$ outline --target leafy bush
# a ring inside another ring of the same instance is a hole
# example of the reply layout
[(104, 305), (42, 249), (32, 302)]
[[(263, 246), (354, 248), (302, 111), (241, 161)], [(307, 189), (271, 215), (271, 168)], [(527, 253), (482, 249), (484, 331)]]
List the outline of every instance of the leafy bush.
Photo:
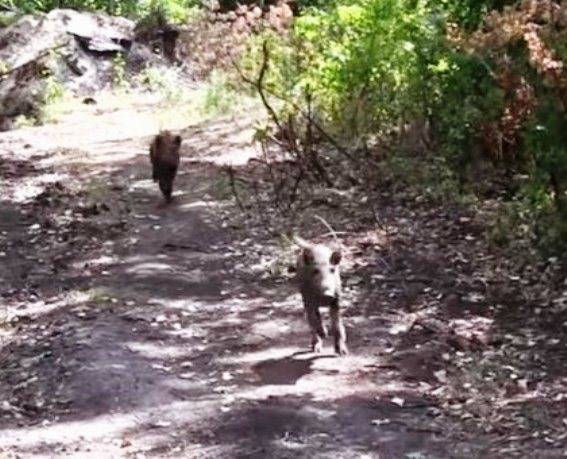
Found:
[(198, 0), (124, 0), (120, 1), (112, 0), (9, 0), (2, 3), (5, 10), (17, 11), (23, 13), (46, 12), (56, 8), (66, 8), (79, 10), (96, 11), (102, 11), (112, 15), (121, 15), (136, 18), (141, 18), (153, 14), (157, 11), (163, 12), (168, 20), (176, 23), (185, 22), (192, 13), (193, 9), (201, 4)]
[(139, 9), (136, 15), (141, 18), (141, 22), (152, 23), (167, 22), (177, 24), (185, 23), (190, 19), (196, 16), (199, 10), (199, 4), (198, 0), (148, 0)]
[(154, 66), (149, 66), (136, 75), (133, 82), (135, 87), (139, 90), (145, 90), (162, 96), (164, 100), (179, 103), (184, 100), (185, 92), (189, 92), (184, 84), (180, 69), (176, 67)]
[[(435, 17), (425, 1), (401, 0), (365, 0), (356, 2), (344, 2), (328, 10), (312, 10), (297, 19), (293, 32), (287, 42), (269, 35), (273, 57), (271, 70), (266, 83), (283, 98), (299, 102), (307, 96), (313, 101), (314, 108), (325, 117), (335, 130), (353, 139), (378, 130), (385, 132), (393, 128), (400, 119), (412, 119), (426, 116), (432, 99), (436, 99), (434, 68), (439, 65), (440, 28), (435, 24)], [(256, 43), (247, 62), (249, 72), (257, 72), (262, 59), (258, 57), (260, 46)]]
[(441, 10), (448, 15), (448, 19), (455, 22), (469, 30), (475, 29), (482, 21), (486, 14), (493, 10), (501, 10), (504, 6), (513, 4), (517, 0), (441, 0), (439, 3)]
[(206, 88), (203, 108), (203, 112), (207, 114), (218, 114), (229, 111), (230, 108), (235, 105), (236, 94), (227, 77), (225, 74), (219, 71), (213, 71), (209, 77), (209, 82)]
[[(509, 225), (526, 226), (542, 247), (563, 250), (567, 247), (567, 132), (564, 128), (567, 102), (567, 88), (563, 70), (567, 52), (567, 32), (562, 18), (567, 17), (567, 5), (563, 2), (530, 2), (515, 0), (344, 0), (325, 3), (324, 7), (318, 2), (300, 2), (304, 8), (288, 38), (284, 39), (267, 32), (251, 43), (249, 52), (242, 65), (249, 80), (255, 80), (263, 64), (262, 43), (267, 42), (271, 57), (263, 83), (266, 92), (274, 96), (280, 119), (299, 118), (310, 112), (334, 136), (358, 152), (367, 152), (377, 145), (380, 155), (387, 151), (390, 170), (400, 183), (416, 185), (415, 181), (429, 181), (427, 175), (416, 173), (415, 161), (401, 156), (396, 141), (404, 132), (403, 127), (415, 121), (428, 121), (435, 149), (424, 164), (447, 164), (453, 171), (446, 183), (448, 193), (457, 193), (453, 178), (459, 178), (462, 189), (483, 190), (477, 185), (496, 178), (505, 190), (497, 194), (500, 199), (511, 199), (515, 215), (504, 218)], [(509, 179), (518, 175), (526, 177), (521, 183)], [(403, 180), (403, 170), (413, 176)]]
[(567, 133), (565, 129), (565, 112), (560, 110), (555, 99), (551, 93), (547, 96), (540, 101), (540, 105), (536, 113), (534, 123), (526, 130), (526, 147), (533, 155), (528, 169), (531, 179), (528, 185), (524, 188), (523, 193), (526, 204), (532, 211), (534, 219), (534, 228), (540, 244), (545, 250), (560, 249), (564, 254), (567, 249)]
[(484, 121), (499, 119), (504, 103), (504, 92), (495, 85), (490, 69), (483, 60), (475, 56), (457, 53), (451, 53), (441, 60), (440, 66), (434, 70), (438, 72), (436, 81), (439, 94), (435, 104), (431, 108), (431, 112), (434, 117), (434, 131), (433, 135), (437, 140), (442, 152), (448, 159), (453, 168), (461, 175), (465, 174), (466, 165), (474, 161), (476, 157), (482, 154), (477, 133), (479, 124)]
[(25, 13), (46, 12), (56, 8), (66, 8), (79, 10), (104, 11), (110, 14), (119, 15), (127, 15), (134, 16), (140, 10), (140, 2), (137, 0), (127, 0), (118, 2), (113, 0), (11, 0), (4, 5), (9, 9)]
[(479, 138), (489, 145), (487, 151), (496, 157), (498, 167), (513, 171), (518, 171), (527, 176), (526, 184), (522, 187), (520, 197), (538, 244), (547, 251), (565, 252), (567, 244), (567, 134), (564, 129), (566, 113), (567, 90), (562, 73), (564, 67), (566, 34), (560, 20), (567, 12), (567, 4), (552, 2), (545, 3), (518, 2), (515, 6), (487, 17), (484, 26), (457, 43), (487, 63), (493, 76), (492, 86), (503, 94), (499, 119), (482, 124)]
[(114, 56), (112, 61), (113, 65), (113, 72), (112, 81), (115, 87), (125, 89), (128, 85), (126, 74), (126, 60), (122, 54), (119, 53)]
[(313, 8), (317, 8), (322, 9), (327, 8), (331, 8), (335, 6), (337, 2), (333, 0), (298, 0), (297, 2), (299, 9)]

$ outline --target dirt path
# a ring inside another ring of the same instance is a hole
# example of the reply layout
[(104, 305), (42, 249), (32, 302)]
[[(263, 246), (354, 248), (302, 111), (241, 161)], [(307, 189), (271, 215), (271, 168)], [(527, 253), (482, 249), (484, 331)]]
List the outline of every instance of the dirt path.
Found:
[(8, 324), (2, 332), (0, 395), (0, 451), (8, 457), (147, 457), (370, 457), (391, 458), (482, 457), (486, 440), (455, 442), (459, 426), (435, 421), (436, 409), (417, 383), (431, 379), (436, 360), (407, 363), (423, 374), (417, 380), (388, 358), (399, 338), (388, 332), (391, 326), (379, 304), (346, 314), (352, 356), (337, 359), (326, 342), (326, 352), (318, 357), (306, 352), (308, 337), (299, 298), (290, 284), (263, 275), (242, 261), (264, 241), (252, 241), (238, 228), (231, 228), (225, 216), (235, 210), (225, 198), (227, 189), (219, 165), (229, 160), (243, 163), (254, 154), (248, 120), (239, 117), (184, 129), (184, 160), (175, 205), (161, 207), (157, 188), (149, 179), (146, 146), (157, 126), (149, 103), (107, 112), (88, 108), (58, 125), (17, 131), (0, 135), (0, 169), (3, 179), (0, 201), (0, 300)]

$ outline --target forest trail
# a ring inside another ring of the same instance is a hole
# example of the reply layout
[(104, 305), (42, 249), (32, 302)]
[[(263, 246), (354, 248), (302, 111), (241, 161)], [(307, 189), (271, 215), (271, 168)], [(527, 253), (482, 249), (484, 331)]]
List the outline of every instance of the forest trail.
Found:
[(307, 353), (309, 338), (298, 293), (290, 283), (274, 280), (242, 262), (242, 252), (250, 249), (250, 239), (244, 230), (227, 225), (226, 215), (236, 211), (228, 198), (222, 167), (228, 160), (244, 165), (255, 153), (250, 120), (246, 117), (216, 120), (186, 128), (182, 118), (171, 128), (183, 130), (182, 164), (173, 205), (163, 207), (157, 187), (150, 179), (147, 145), (159, 127), (150, 102), (136, 106), (108, 109), (88, 106), (57, 124), (0, 134), (0, 302), (8, 325), (1, 330), (0, 419), (0, 456), (5, 457), (256, 457), (260, 458), (323, 457), (429, 458), (481, 456), (485, 446), (479, 438), (473, 442), (448, 440), (460, 426), (435, 422), (435, 405), (417, 389), (417, 380), (431, 380), (435, 365), (409, 358), (407, 364), (423, 375), (408, 377), (408, 369), (392, 363), (390, 356), (397, 340), (381, 310), (347, 313), (346, 325), (352, 356), (336, 358), (329, 339), (322, 355)]

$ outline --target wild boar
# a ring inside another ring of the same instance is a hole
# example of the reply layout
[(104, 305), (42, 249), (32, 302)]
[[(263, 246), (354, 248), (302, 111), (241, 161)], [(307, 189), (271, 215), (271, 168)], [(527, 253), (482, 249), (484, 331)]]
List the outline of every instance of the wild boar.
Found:
[(340, 305), (341, 289), (340, 264), (342, 256), (341, 251), (337, 249), (333, 249), (321, 244), (314, 244), (294, 236), (295, 241), (302, 250), (297, 259), (296, 270), (296, 281), (302, 297), (307, 320), (311, 330), (312, 338), (312, 351), (318, 353), (322, 351), (323, 340), (327, 335), (327, 330), (323, 324), (319, 307), (329, 307), (331, 319), (331, 332), (334, 337), (334, 344), (335, 352), (340, 355), (348, 354), (346, 342), (346, 333), (341, 317)]
[(152, 166), (152, 177), (154, 182), (158, 182), (161, 191), (166, 201), (171, 203), (172, 199), (173, 183), (179, 166), (180, 158), (180, 148), (182, 140), (179, 135), (174, 135), (168, 131), (161, 131), (153, 140), (150, 146), (150, 159)]

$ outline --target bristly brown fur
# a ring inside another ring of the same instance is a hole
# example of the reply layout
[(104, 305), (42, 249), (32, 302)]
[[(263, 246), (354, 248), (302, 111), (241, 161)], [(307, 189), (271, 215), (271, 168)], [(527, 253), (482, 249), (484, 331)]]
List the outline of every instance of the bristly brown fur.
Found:
[(336, 354), (345, 355), (349, 352), (346, 343), (346, 332), (342, 320), (340, 307), (341, 289), (341, 280), (339, 266), (342, 258), (340, 250), (331, 248), (322, 244), (314, 244), (295, 235), (293, 237), (296, 244), (302, 249), (297, 259), (296, 268), (296, 279), (302, 298), (307, 320), (312, 333), (312, 350), (317, 353), (322, 351), (323, 340), (327, 335), (327, 329), (323, 324), (320, 312), (320, 307), (329, 307), (332, 331), (334, 337)]
[(180, 160), (180, 155), (179, 153), (182, 140), (179, 135), (175, 135), (166, 130), (161, 132), (154, 137), (150, 146), (150, 159), (152, 166), (152, 177), (154, 181), (159, 183), (160, 189), (166, 201), (168, 202), (172, 201), (173, 182), (176, 175)]

